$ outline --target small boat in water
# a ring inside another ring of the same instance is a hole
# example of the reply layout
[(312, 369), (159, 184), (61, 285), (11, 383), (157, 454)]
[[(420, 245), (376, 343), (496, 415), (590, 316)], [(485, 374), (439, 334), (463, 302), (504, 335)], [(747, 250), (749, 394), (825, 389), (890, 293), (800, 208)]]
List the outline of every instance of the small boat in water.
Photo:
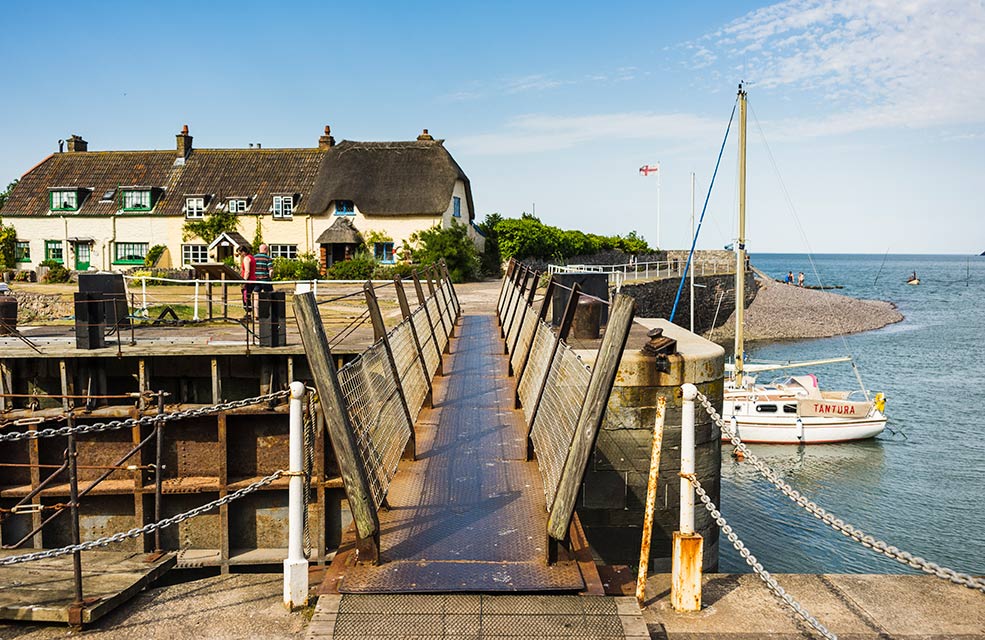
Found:
[[(736, 306), (735, 358), (731, 377), (725, 383), (722, 417), (734, 425), (742, 441), (754, 443), (798, 444), (843, 442), (874, 437), (884, 430), (887, 420), (884, 414), (885, 397), (880, 393), (871, 398), (864, 388), (859, 392), (839, 391), (822, 391), (815, 375), (790, 376), (767, 384), (757, 384), (755, 377), (746, 373), (819, 365), (852, 360), (848, 357), (802, 363), (786, 363), (779, 365), (747, 365), (744, 361), (744, 305), (739, 302)], [(745, 249), (746, 93), (740, 84), (738, 95), (739, 107), (739, 146), (738, 235), (736, 243), (736, 301), (744, 301), (746, 253)]]
[(918, 285), (920, 284), (920, 280), (917, 276), (916, 272), (914, 271), (911, 276), (907, 279), (906, 284), (911, 285)]

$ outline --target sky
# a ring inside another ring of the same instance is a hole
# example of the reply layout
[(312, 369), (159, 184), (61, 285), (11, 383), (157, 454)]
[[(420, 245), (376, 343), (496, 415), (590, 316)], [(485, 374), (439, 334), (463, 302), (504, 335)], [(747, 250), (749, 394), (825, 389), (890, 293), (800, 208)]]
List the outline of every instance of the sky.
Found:
[[(741, 80), (749, 94), (747, 248), (754, 252), (981, 253), (985, 247), (985, 3), (974, 0), (796, 0), (789, 2), (399, 2), (388, 3), (282, 2), (35, 2), (5, 4), (0, 51), (0, 186), (18, 177), (57, 149), (57, 141), (78, 133), (95, 149), (173, 149), (175, 134), (187, 123), (198, 147), (312, 147), (327, 123), (337, 140), (412, 140), (425, 127), (449, 149), (471, 180), (478, 221), (493, 212), (512, 218), (531, 211), (547, 224), (605, 234), (641, 233), (651, 244), (673, 249), (690, 245), (690, 172), (695, 172), (699, 216)], [(736, 237), (737, 131), (732, 125), (697, 247), (720, 248)], [(640, 176), (639, 167), (660, 163), (659, 175)]]

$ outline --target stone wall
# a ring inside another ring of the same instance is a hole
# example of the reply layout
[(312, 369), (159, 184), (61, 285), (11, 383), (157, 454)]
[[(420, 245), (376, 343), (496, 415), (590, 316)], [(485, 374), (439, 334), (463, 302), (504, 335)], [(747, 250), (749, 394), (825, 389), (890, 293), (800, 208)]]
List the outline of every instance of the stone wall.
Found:
[[(735, 281), (733, 275), (715, 275), (713, 276), (696, 276), (695, 281), (695, 333), (702, 334), (726, 322), (735, 310)], [(638, 284), (625, 284), (620, 291), (633, 297), (637, 304), (637, 318), (669, 318), (672, 310), (679, 283), (679, 278), (648, 281)], [(689, 284), (686, 280), (681, 291), (681, 296), (674, 322), (680, 326), (689, 326), (690, 295)], [(748, 308), (757, 295), (758, 284), (751, 272), (746, 277), (745, 307)]]
[(70, 318), (74, 313), (72, 300), (70, 296), (55, 294), (44, 294), (14, 291), (13, 295), (18, 301), (18, 324), (22, 325), (34, 322)]

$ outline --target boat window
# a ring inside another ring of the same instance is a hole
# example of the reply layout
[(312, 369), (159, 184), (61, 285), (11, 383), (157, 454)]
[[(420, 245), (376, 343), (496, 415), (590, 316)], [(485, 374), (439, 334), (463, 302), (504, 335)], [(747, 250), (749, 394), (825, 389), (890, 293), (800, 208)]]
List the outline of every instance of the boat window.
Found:
[(784, 413), (794, 414), (797, 413), (797, 404), (784, 404), (783, 409)]
[(758, 412), (776, 413), (778, 409), (776, 404), (760, 404), (755, 406)]

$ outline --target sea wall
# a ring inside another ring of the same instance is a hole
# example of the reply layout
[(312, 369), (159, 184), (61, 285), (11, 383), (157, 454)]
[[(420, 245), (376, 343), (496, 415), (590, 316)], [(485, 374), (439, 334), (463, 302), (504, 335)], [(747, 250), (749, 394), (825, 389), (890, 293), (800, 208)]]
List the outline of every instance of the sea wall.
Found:
[[(724, 275), (695, 276), (695, 332), (701, 334), (724, 324), (735, 311), (735, 275)], [(637, 317), (646, 318), (669, 318), (672, 310), (680, 279), (673, 278), (648, 281), (637, 284), (625, 284), (620, 291), (635, 298), (637, 305)], [(680, 326), (689, 326), (690, 294), (689, 284), (686, 280), (681, 291), (681, 296), (674, 322)], [(751, 272), (746, 277), (745, 305), (747, 309), (755, 298), (759, 285)]]

